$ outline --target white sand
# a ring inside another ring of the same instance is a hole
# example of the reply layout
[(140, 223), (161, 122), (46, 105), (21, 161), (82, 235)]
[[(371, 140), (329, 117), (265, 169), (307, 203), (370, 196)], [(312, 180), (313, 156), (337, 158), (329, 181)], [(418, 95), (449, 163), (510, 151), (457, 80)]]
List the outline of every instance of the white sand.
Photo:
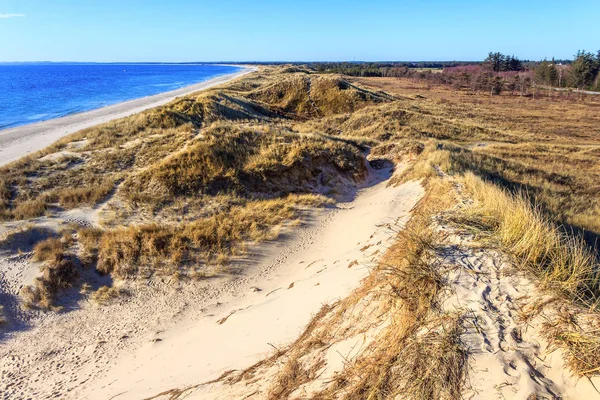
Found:
[(253, 254), (244, 262), (240, 275), (195, 283), (153, 282), (150, 287), (144, 284), (123, 302), (99, 308), (80, 299), (79, 307), (67, 313), (47, 315), (31, 322), (31, 328), (10, 334), (0, 346), (0, 370), (4, 373), (0, 391), (11, 398), (44, 397), (56, 392), (60, 398), (89, 399), (138, 399), (172, 388), (193, 384), (218, 377), (224, 370), (247, 367), (274, 349), (293, 341), (322, 305), (347, 295), (367, 274), (409, 216), (411, 209), (424, 192), (419, 183), (413, 182), (397, 187), (386, 187), (388, 171), (371, 171), (371, 180), (352, 201), (338, 204), (336, 208), (311, 213), (313, 221), (304, 227), (289, 228), (284, 239), (252, 248)]
[[(556, 304), (534, 318), (523, 320), (523, 311), (549, 299), (549, 294), (541, 293), (533, 282), (514, 268), (509, 258), (498, 250), (478, 246), (472, 235), (445, 226), (437, 225), (446, 239), (445, 245), (436, 252), (430, 263), (436, 266), (448, 288), (442, 292), (441, 314), (462, 315), (461, 345), (469, 352), (466, 387), (460, 398), (489, 400), (512, 399), (600, 399), (600, 377), (576, 379), (564, 364), (562, 351), (551, 347), (543, 337), (544, 327), (551, 313), (556, 312)], [(336, 374), (344, 376), (344, 367), (351, 366), (356, 357), (370, 357), (368, 346), (376, 340), (382, 340), (379, 334), (389, 327), (389, 314), (381, 312), (378, 299), (371, 297), (369, 290), (360, 292), (364, 297), (353, 305), (341, 321), (330, 323), (334, 315), (338, 316), (344, 307), (331, 309), (312, 330), (309, 337), (323, 339), (322, 345), (307, 347), (307, 339), (273, 360), (267, 361), (246, 375), (239, 371), (233, 372), (225, 379), (208, 383), (200, 381), (192, 387), (178, 386), (183, 392), (177, 399), (225, 400), (246, 398), (267, 399), (271, 389), (286, 370), (287, 362), (292, 359), (302, 363), (298, 370), (309, 371), (310, 379), (294, 389), (289, 398), (294, 400), (316, 398), (336, 382)], [(421, 332), (436, 329), (435, 325), (428, 325)], [(322, 335), (323, 329), (331, 333), (331, 337)], [(159, 399), (176, 398), (165, 395)], [(436, 321), (437, 311), (430, 321)]]
[(465, 315), (465, 331), (460, 339), (469, 352), (469, 379), (470, 389), (463, 394), (467, 399), (530, 399), (533, 394), (546, 399), (564, 398), (569, 399), (600, 399), (600, 395), (594, 387), (600, 383), (600, 379), (596, 376), (590, 380), (584, 378), (578, 379), (572, 376), (564, 365), (562, 351), (550, 348), (542, 336), (544, 316), (526, 322), (520, 319), (524, 307), (544, 297), (532, 282), (510, 264), (509, 259), (496, 250), (474, 248), (471, 238), (451, 235), (457, 246), (449, 246), (443, 255), (443, 262), (449, 270), (448, 280), (452, 293), (441, 307), (448, 312), (458, 312)]
[[(136, 351), (120, 359), (102, 380), (75, 392), (78, 397), (92, 396), (109, 397), (120, 394), (117, 399), (137, 399), (158, 393), (164, 390), (214, 379), (227, 370), (248, 367), (272, 351), (293, 341), (323, 304), (329, 303), (345, 296), (365, 277), (380, 255), (394, 240), (397, 229), (407, 220), (410, 210), (424, 192), (419, 183), (414, 182), (395, 188), (385, 188), (386, 181), (364, 191), (355, 201), (341, 205), (339, 210), (329, 213), (316, 229), (307, 231), (290, 243), (283, 244), (266, 260), (272, 272), (253, 283), (262, 291), (239, 293), (231, 302), (211, 316), (195, 321), (185, 321), (160, 334), (163, 341), (156, 343), (149, 342)], [(348, 268), (355, 259), (359, 264)]]
[(124, 102), (98, 109), (50, 120), (0, 131), (0, 166), (7, 164), (29, 154), (43, 149), (63, 137), (80, 130), (138, 113), (142, 111), (168, 103), (178, 97), (215, 86), (256, 70), (256, 67), (246, 67), (241, 71), (216, 77), (207, 81), (164, 93)]

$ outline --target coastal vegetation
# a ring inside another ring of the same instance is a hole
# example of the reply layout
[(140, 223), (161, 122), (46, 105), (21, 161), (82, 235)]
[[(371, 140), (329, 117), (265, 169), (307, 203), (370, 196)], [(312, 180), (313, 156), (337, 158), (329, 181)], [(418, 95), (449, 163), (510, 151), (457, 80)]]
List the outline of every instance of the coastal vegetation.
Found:
[(359, 63), (319, 63), (311, 65), (314, 70), (323, 73), (332, 73), (358, 77), (391, 77), (412, 79), (436, 85), (446, 85), (457, 90), (467, 88), (474, 92), (485, 92), (495, 95), (506, 92), (523, 96), (539, 96), (547, 86), (553, 88), (600, 91), (600, 51), (595, 54), (580, 49), (571, 60), (545, 60), (537, 61), (521, 60), (513, 55), (506, 55), (499, 52), (490, 52), (483, 62), (465, 62), (411, 63), (407, 62)]
[[(342, 323), (345, 315), (364, 298), (376, 298), (393, 319), (389, 329), (384, 329), (377, 344), (321, 394), (351, 393), (350, 398), (363, 398), (380, 393), (410, 393), (417, 397), (456, 397), (466, 386), (466, 356), (458, 341), (463, 324), (460, 315), (442, 314), (438, 307), (445, 283), (436, 269), (444, 240), (432, 221), (442, 221), (454, 230), (469, 233), (479, 245), (499, 250), (519, 269), (565, 306), (564, 319), (551, 321), (546, 338), (566, 352), (569, 366), (580, 375), (592, 375), (600, 368), (594, 356), (600, 340), (594, 330), (581, 329), (598, 321), (599, 284), (596, 239), (600, 232), (600, 202), (597, 182), (600, 178), (600, 97), (573, 97), (557, 91), (535, 96), (513, 96), (508, 90), (475, 90), (469, 85), (450, 85), (432, 78), (343, 76), (315, 72), (311, 66), (268, 67), (218, 88), (181, 98), (167, 105), (71, 135), (43, 151), (1, 168), (0, 213), (6, 222), (26, 221), (34, 225), (60, 219), (62, 233), (36, 243), (33, 253), (43, 274), (21, 293), (31, 307), (52, 308), (60, 292), (81, 285), (90, 270), (122, 283), (168, 276), (176, 280), (201, 279), (227, 272), (232, 260), (243, 254), (250, 243), (273, 239), (305, 217), (311, 208), (331, 205), (354, 192), (378, 161), (405, 167), (390, 183), (421, 178), (428, 189), (407, 228), (363, 287), (331, 309), (325, 308), (287, 353), (286, 366), (270, 388), (271, 398), (290, 395), (292, 389), (310, 380), (315, 366), (303, 365), (307, 353), (327, 345), (331, 326)], [(526, 74), (527, 62), (491, 53), (489, 63), (494, 77), (504, 73)], [(120, 286), (102, 286), (92, 297), (97, 304), (106, 304), (126, 291)], [(95, 226), (69, 226), (66, 218), (72, 210), (87, 210)]]

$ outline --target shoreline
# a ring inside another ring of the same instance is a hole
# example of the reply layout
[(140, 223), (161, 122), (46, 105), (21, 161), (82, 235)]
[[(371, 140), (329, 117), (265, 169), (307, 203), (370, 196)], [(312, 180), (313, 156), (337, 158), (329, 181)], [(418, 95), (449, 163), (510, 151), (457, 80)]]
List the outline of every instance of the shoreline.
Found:
[(174, 90), (123, 102), (92, 110), (27, 125), (20, 126), (0, 131), (0, 167), (43, 149), (52, 144), (63, 137), (83, 129), (91, 127), (117, 119), (126, 117), (170, 102), (176, 98), (213, 87), (257, 70), (256, 67), (238, 66), (244, 69), (237, 72), (218, 76), (205, 81)]

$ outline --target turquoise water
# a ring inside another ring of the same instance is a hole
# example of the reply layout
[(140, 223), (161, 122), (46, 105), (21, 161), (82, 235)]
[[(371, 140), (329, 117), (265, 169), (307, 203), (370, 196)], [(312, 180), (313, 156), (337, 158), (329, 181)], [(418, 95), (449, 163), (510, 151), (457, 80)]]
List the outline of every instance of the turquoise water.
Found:
[(0, 64), (0, 129), (29, 124), (94, 109), (121, 102), (173, 90), (210, 79), (214, 77), (239, 71), (239, 67), (212, 65), (190, 64), (77, 64), (59, 63), (55, 64), (29, 63), (25, 64)]

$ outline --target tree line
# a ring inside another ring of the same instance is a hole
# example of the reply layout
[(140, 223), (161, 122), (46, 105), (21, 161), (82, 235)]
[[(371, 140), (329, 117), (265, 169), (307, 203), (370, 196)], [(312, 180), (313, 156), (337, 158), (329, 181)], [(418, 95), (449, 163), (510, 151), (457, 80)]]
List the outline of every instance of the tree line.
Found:
[(522, 60), (512, 55), (506, 55), (499, 52), (490, 52), (483, 62), (374, 62), (368, 63), (334, 62), (308, 63), (309, 68), (322, 73), (337, 73), (350, 76), (365, 77), (386, 77), (409, 78), (440, 84), (450, 85), (456, 90), (467, 88), (475, 92), (486, 91), (493, 95), (506, 91), (523, 95), (529, 95), (535, 86), (549, 87), (576, 88), (582, 90), (600, 91), (600, 50), (595, 54), (581, 50), (577, 52), (573, 60), (544, 60), (537, 62)]
[(535, 82), (541, 85), (566, 88), (570, 87), (582, 90), (587, 90), (600, 91), (600, 50), (595, 54), (580, 49), (575, 56), (573, 61), (569, 65), (565, 65), (554, 60), (550, 61), (546, 60), (541, 61), (535, 68)]

